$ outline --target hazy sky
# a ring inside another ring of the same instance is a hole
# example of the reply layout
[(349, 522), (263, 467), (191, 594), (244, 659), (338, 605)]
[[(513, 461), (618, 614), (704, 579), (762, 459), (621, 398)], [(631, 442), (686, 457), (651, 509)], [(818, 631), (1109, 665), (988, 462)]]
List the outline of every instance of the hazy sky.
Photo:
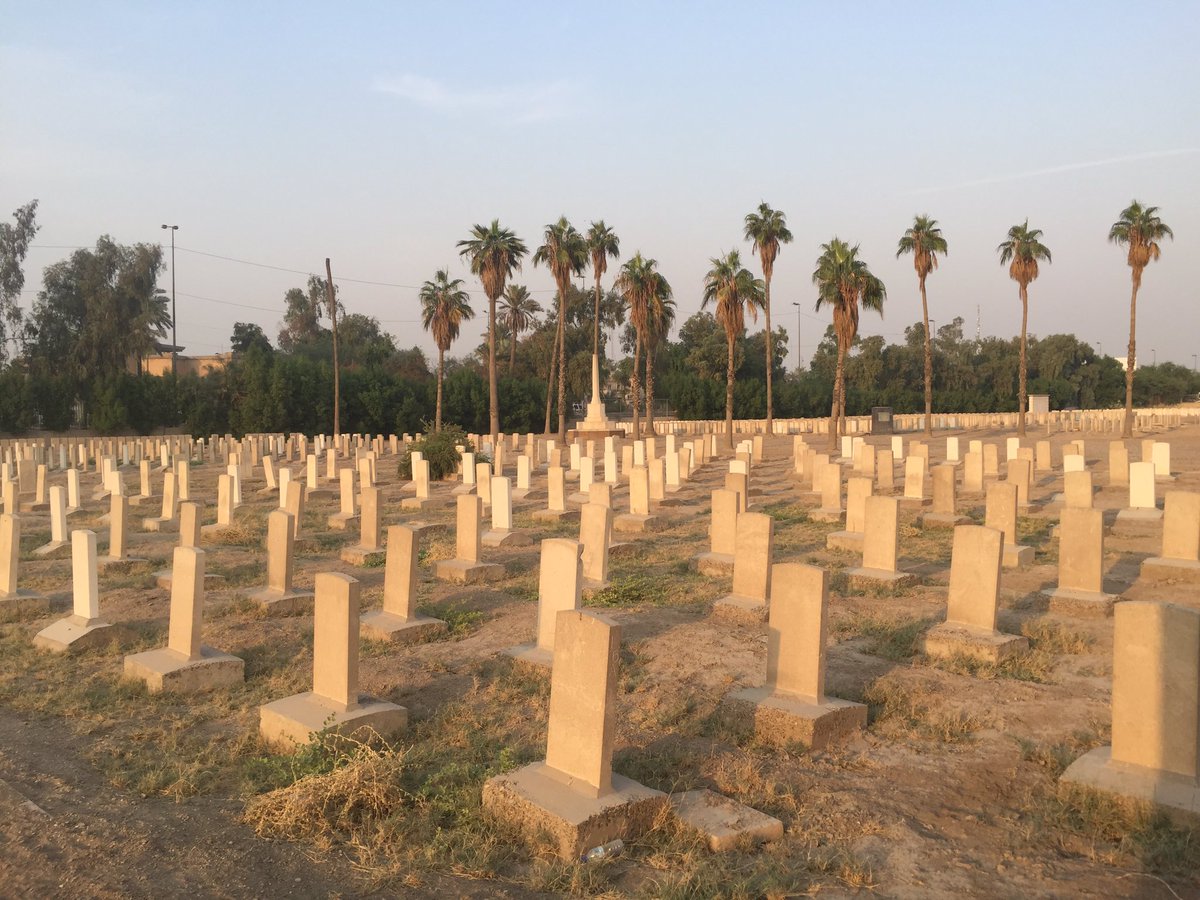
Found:
[[(657, 259), (676, 291), (680, 322), (697, 309), (709, 258), (736, 246), (757, 273), (741, 218), (763, 199), (785, 212), (795, 237), (776, 262), (773, 300), (794, 355), (798, 300), (804, 357), (809, 356), (828, 319), (814, 317), (810, 277), (820, 244), (835, 235), (856, 243), (889, 290), (884, 321), (864, 314), (862, 331), (899, 339), (921, 307), (910, 258), (894, 259), (896, 241), (916, 212), (939, 219), (951, 252), (929, 283), (931, 315), (940, 325), (961, 314), (973, 335), (979, 307), (984, 334), (1014, 335), (1021, 304), (994, 252), (1009, 226), (1025, 219), (1042, 230), (1055, 259), (1031, 288), (1030, 332), (1071, 331), (1119, 356), (1128, 338), (1129, 273), (1122, 252), (1106, 242), (1107, 228), (1133, 197), (1157, 205), (1177, 235), (1147, 272), (1139, 306), (1139, 358), (1192, 364), (1200, 338), (1200, 4), (987, 4), (619, 3), (596, 4), (17, 3), (0, 0), (0, 215), (38, 197), (42, 230), (27, 262), (28, 288), (38, 288), (42, 268), (106, 233), (122, 242), (163, 241), (160, 223), (177, 223), (178, 340), (192, 353), (226, 350), (234, 321), (256, 321), (275, 340), (287, 288), (304, 284), (304, 275), (228, 262), (195, 251), (308, 272), (320, 272), (328, 255), (338, 276), (401, 286), (340, 284), (346, 309), (377, 316), (402, 346), (434, 347), (419, 326), (416, 287), (443, 265), (467, 279), (480, 313), (487, 302), (454, 250), (472, 224), (498, 217), (535, 248), (545, 225), (564, 213), (581, 229), (602, 217), (620, 234), (623, 258), (638, 250)], [(553, 298), (550, 275), (527, 264), (519, 276), (547, 306)], [(481, 314), (451, 352), (465, 354), (483, 331)]]

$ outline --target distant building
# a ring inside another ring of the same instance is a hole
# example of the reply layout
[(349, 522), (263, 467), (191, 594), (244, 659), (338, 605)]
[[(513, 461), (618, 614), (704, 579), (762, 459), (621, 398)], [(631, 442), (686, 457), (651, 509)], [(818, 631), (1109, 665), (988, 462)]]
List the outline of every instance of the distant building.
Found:
[(161, 343), (156, 343), (156, 353), (139, 359), (130, 359), (127, 369), (132, 375), (140, 372), (161, 377), (170, 375), (172, 370), (172, 350), (176, 353), (176, 371), (178, 376), (196, 375), (201, 377), (215, 371), (223, 370), (232, 358), (232, 352), (199, 356), (191, 356), (181, 355), (185, 347)]

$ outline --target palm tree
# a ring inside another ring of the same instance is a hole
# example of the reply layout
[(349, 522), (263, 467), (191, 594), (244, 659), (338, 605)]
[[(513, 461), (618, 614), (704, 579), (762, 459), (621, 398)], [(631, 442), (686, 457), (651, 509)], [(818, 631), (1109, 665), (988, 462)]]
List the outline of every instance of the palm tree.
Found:
[(886, 297), (886, 290), (882, 282), (870, 272), (868, 265), (858, 256), (859, 245), (850, 246), (835, 236), (829, 243), (823, 244), (811, 279), (818, 289), (817, 311), (823, 306), (832, 306), (834, 328), (838, 344), (838, 351), (831, 413), (830, 448), (834, 447), (844, 419), (845, 399), (845, 360), (858, 331), (860, 306), (882, 314), (883, 303)]
[(586, 235), (586, 239), (595, 279), (595, 296), (592, 377), (592, 407), (602, 413), (599, 385), (599, 343), (602, 295), (601, 288), (601, 279), (607, 269), (608, 258), (619, 259), (619, 238), (603, 220), (591, 223)]
[(640, 420), (640, 383), (641, 351), (644, 344), (650, 309), (654, 298), (662, 295), (665, 291), (669, 295), (670, 289), (662, 275), (657, 271), (657, 260), (644, 258), (639, 251), (624, 264), (616, 280), (615, 288), (620, 292), (629, 308), (630, 320), (635, 332), (634, 353), (634, 364), (631, 377), (633, 420), (633, 437), (635, 441), (641, 437)]
[(1027, 333), (1028, 305), (1028, 285), (1038, 277), (1040, 260), (1051, 263), (1051, 251), (1040, 242), (1043, 232), (1038, 229), (1030, 229), (1026, 220), (1024, 224), (1011, 226), (1006, 238), (997, 248), (1001, 265), (1009, 264), (1009, 274), (1011, 279), (1018, 282), (1022, 309), (1022, 319), (1019, 363), (1018, 434), (1023, 437), (1026, 433)]
[(422, 305), (422, 323), (424, 328), (432, 334), (438, 349), (438, 361), (434, 431), (441, 431), (444, 364), (444, 354), (459, 334), (461, 321), (473, 318), (474, 313), (469, 304), (469, 295), (462, 287), (462, 279), (450, 279), (446, 269), (437, 271), (433, 280), (425, 280), (419, 292), (419, 298)]
[(948, 246), (936, 221), (926, 215), (914, 216), (913, 223), (900, 239), (896, 254), (897, 258), (906, 253), (912, 253), (914, 265), (918, 278), (922, 303), (924, 332), (925, 435), (932, 436), (932, 357), (926, 289), (926, 279), (929, 273), (938, 267), (938, 254), (947, 255)]
[(565, 329), (567, 294), (572, 276), (580, 274), (587, 262), (588, 250), (586, 240), (563, 216), (557, 221), (546, 226), (543, 238), (544, 242), (534, 253), (532, 258), (534, 265), (545, 264), (550, 270), (558, 288), (558, 321), (557, 330), (558, 352), (558, 401), (559, 423), (558, 434), (561, 441), (566, 439), (566, 426)]
[(543, 310), (525, 286), (509, 284), (505, 289), (503, 296), (503, 305), (501, 313), (504, 325), (509, 334), (510, 342), (510, 359), (509, 376), (513, 374), (516, 346), (521, 334), (531, 329), (534, 325), (536, 315)]
[(731, 250), (724, 256), (710, 259), (711, 267), (705, 278), (702, 308), (714, 303), (716, 307), (715, 316), (726, 332), (727, 346), (726, 430), (729, 446), (733, 448), (733, 405), (736, 341), (745, 331), (745, 314), (748, 309), (753, 319), (757, 318), (757, 310), (763, 307), (764, 284), (742, 266), (739, 251)]
[(745, 215), (744, 230), (745, 239), (752, 242), (754, 250), (758, 252), (762, 266), (764, 283), (765, 345), (766, 351), (767, 433), (771, 434), (773, 425), (773, 343), (771, 327), (770, 289), (773, 272), (773, 266), (781, 245), (792, 241), (793, 237), (786, 224), (786, 218), (783, 212), (773, 209), (763, 201), (755, 212)]
[(646, 389), (645, 393), (646, 429), (649, 434), (655, 434), (653, 406), (654, 392), (654, 363), (659, 344), (668, 335), (675, 320), (676, 306), (672, 296), (672, 290), (666, 279), (660, 278), (655, 292), (649, 296), (648, 301), (644, 341), (646, 350)]
[(1123, 210), (1118, 221), (1111, 226), (1108, 238), (1111, 242), (1128, 247), (1127, 262), (1131, 269), (1132, 290), (1130, 312), (1130, 331), (1126, 372), (1126, 390), (1125, 413), (1122, 434), (1124, 438), (1132, 437), (1133, 415), (1133, 389), (1135, 358), (1136, 306), (1143, 272), (1148, 263), (1160, 257), (1160, 241), (1165, 237), (1173, 238), (1173, 231), (1158, 217), (1158, 207), (1144, 206), (1134, 199), (1130, 206)]
[(495, 350), (496, 342), (496, 303), (503, 291), (508, 278), (521, 268), (521, 260), (528, 252), (525, 243), (510, 230), (501, 226), (497, 218), (488, 226), (477, 224), (472, 228), (471, 237), (456, 243), (461, 257), (469, 259), (471, 272), (479, 277), (489, 302), (488, 333), (488, 357), (490, 432), (494, 443), (498, 436), (500, 427)]

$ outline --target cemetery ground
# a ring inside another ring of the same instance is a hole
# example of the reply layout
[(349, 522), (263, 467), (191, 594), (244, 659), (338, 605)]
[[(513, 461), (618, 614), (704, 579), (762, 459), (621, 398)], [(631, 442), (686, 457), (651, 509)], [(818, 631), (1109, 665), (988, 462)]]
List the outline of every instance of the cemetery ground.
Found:
[[(504, 563), (508, 577), (490, 585), (452, 585), (433, 579), (434, 562), (454, 556), (454, 511), (448, 483), (434, 486), (438, 509), (403, 511), (394, 456), (379, 460), (385, 525), (418, 520), (445, 526), (421, 535), (418, 608), (449, 623), (446, 637), (413, 646), (361, 642), (361, 690), (408, 708), (409, 728), (390, 748), (317, 741), (287, 754), (272, 750), (259, 739), (258, 706), (310, 688), (313, 615), (269, 617), (246, 595), (266, 583), (266, 515), (277, 503), (250, 481), (232, 527), (202, 537), (209, 559), (203, 642), (245, 659), (245, 685), (194, 695), (153, 694), (122, 677), (122, 655), (165, 643), (169, 594), (155, 586), (155, 572), (169, 567), (176, 536), (130, 530), (129, 553), (148, 561), (110, 565), (100, 573), (102, 616), (129, 629), (122, 647), (61, 656), (34, 649), (32, 635), (61, 615), (0, 608), (0, 889), (5, 896), (538, 896), (565, 893), (614, 896), (1157, 897), (1200, 896), (1200, 832), (1139, 807), (1056, 782), (1069, 762), (1109, 739), (1113, 620), (1048, 613), (1036, 598), (1058, 580), (1054, 516), (1039, 511), (1018, 521), (1019, 540), (1037, 551), (1032, 567), (1002, 572), (1000, 630), (1030, 637), (1031, 650), (995, 666), (958, 659), (933, 661), (918, 652), (922, 633), (945, 616), (952, 529), (921, 531), (914, 509), (900, 514), (900, 568), (920, 575), (917, 584), (890, 591), (851, 591), (841, 571), (859, 565), (858, 554), (825, 549), (825, 536), (841, 525), (812, 521), (790, 477), (791, 437), (766, 440), (766, 460), (752, 469), (750, 508), (775, 518), (774, 562), (807, 562), (829, 569), (831, 593), (827, 693), (869, 704), (867, 731), (823, 752), (760, 745), (720, 704), (726, 693), (764, 680), (766, 627), (720, 623), (709, 612), (731, 583), (692, 571), (688, 559), (707, 548), (711, 490), (722, 486), (726, 460), (709, 462), (659, 511), (667, 526), (654, 534), (616, 536), (629, 544), (610, 560), (610, 586), (583, 600), (623, 626), (614, 771), (666, 792), (706, 787), (783, 820), (786, 835), (775, 843), (717, 854), (667, 816), (616, 856), (592, 863), (560, 863), (549, 848), (532, 848), (483, 812), (479, 795), (486, 778), (544, 757), (549, 677), (500, 653), (532, 639), (536, 625), (539, 539), (578, 536), (578, 521), (547, 523), (531, 516), (545, 500), (517, 504), (514, 525), (534, 537), (532, 546), (484, 550), (485, 561)], [(342, 571), (363, 582), (363, 610), (379, 606), (384, 568), (347, 566), (338, 551), (357, 542), (357, 529), (330, 531), (326, 519), (338, 509), (336, 495), (308, 504), (295, 550), (295, 585), (310, 590), (317, 572)], [(1138, 580), (1140, 562), (1158, 553), (1160, 529), (1105, 538), (1105, 590), (1128, 598), (1198, 605), (1195, 586)], [(70, 602), (70, 549), (42, 559), (31, 552), (49, 539), (49, 518), (23, 515), (21, 586)], [(1200, 427), (1170, 429), (1174, 489), (1200, 490)], [(1083, 436), (1107, 523), (1127, 504), (1127, 488), (1107, 485), (1102, 462), (1109, 435), (1054, 434), (1054, 446)], [(192, 464), (192, 496), (207, 499), (204, 522), (213, 522), (219, 465)], [(105, 535), (106, 504), (92, 503), (69, 524)], [(1062, 472), (1034, 474), (1034, 499), (1047, 499), (1062, 488)], [(983, 496), (959, 496), (961, 511), (982, 522)], [(960, 436), (1003, 445), (1005, 434), (972, 432)], [(626, 485), (613, 496), (617, 512), (629, 508)], [(938, 462), (946, 434), (929, 442)], [(152, 500), (129, 518), (157, 514)], [(88, 497), (98, 477), (83, 476)]]

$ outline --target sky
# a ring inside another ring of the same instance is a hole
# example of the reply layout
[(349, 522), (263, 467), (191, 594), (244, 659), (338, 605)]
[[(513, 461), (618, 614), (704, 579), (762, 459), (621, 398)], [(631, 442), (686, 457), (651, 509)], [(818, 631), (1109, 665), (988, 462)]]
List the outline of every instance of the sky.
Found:
[[(376, 317), (401, 347), (435, 348), (419, 324), (418, 286), (442, 267), (465, 279), (478, 314), (450, 353), (465, 356), (484, 333), (486, 299), (455, 250), (474, 224), (497, 218), (535, 248), (546, 225), (564, 214), (581, 230), (602, 218), (619, 233), (623, 260), (637, 251), (656, 259), (675, 291), (679, 324), (698, 309), (710, 258), (736, 248), (756, 274), (759, 264), (742, 233), (743, 217), (764, 200), (785, 213), (794, 238), (775, 262), (773, 323), (788, 330), (790, 367), (810, 357), (829, 319), (816, 311), (811, 275), (821, 244), (836, 235), (855, 244), (888, 290), (883, 319), (865, 313), (860, 333), (899, 341), (921, 312), (912, 258), (895, 259), (896, 241), (918, 212), (938, 219), (951, 250), (927, 285), (934, 328), (962, 316), (967, 334), (1010, 336), (1020, 329), (1020, 301), (995, 251), (1011, 225), (1030, 220), (1054, 255), (1030, 290), (1030, 333), (1072, 332), (1110, 355), (1123, 356), (1128, 339), (1130, 279), (1123, 252), (1106, 241), (1108, 228), (1132, 198), (1157, 206), (1177, 237), (1147, 271), (1139, 299), (1138, 358), (1193, 365), (1200, 340), (1200, 5), (1181, 3), (877, 3), (540, 3), (31, 3), (0, 0), (0, 216), (37, 197), (41, 230), (26, 262), (25, 308), (33, 304), (43, 268), (106, 234), (123, 243), (168, 242), (161, 224), (177, 224), (175, 262), (179, 340), (189, 354), (227, 351), (234, 321), (254, 322), (276, 337), (287, 291), (331, 263), (346, 310)], [(517, 276), (549, 308), (554, 281), (528, 262)]]

